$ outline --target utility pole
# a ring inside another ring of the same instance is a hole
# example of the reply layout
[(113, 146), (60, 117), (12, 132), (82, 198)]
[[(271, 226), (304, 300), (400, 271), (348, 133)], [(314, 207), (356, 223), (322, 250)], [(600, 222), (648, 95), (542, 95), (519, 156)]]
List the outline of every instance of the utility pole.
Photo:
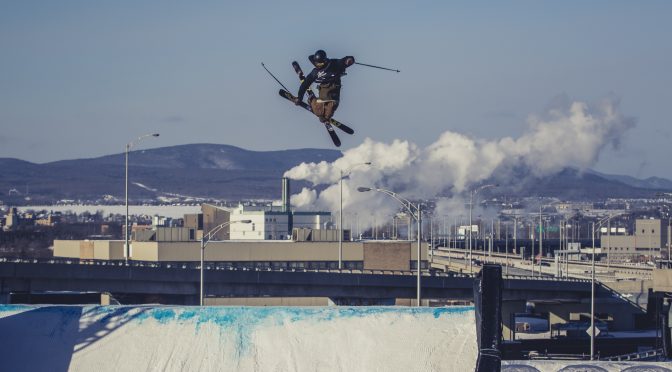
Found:
[(508, 268), (509, 264), (508, 253), (509, 255), (508, 248), (508, 223), (507, 225), (505, 221), (505, 230), (506, 228), (505, 237), (505, 263), (506, 261), (505, 268), (505, 275), (508, 275)]
[(610, 219), (608, 219), (607, 222), (607, 230), (608, 228), (607, 235), (607, 267), (609, 270), (610, 266), (610, 235), (611, 231), (610, 224)]
[[(559, 224), (559, 233), (558, 237), (559, 245), (559, 249), (561, 252), (563, 251), (563, 221), (561, 217)], [(556, 261), (555, 261), (558, 266), (558, 267), (556, 271), (562, 278), (562, 262), (560, 258), (562, 257), (562, 253), (560, 255), (556, 257)]]
[(543, 237), (543, 229), (542, 210), (542, 206), (540, 203), (539, 222), (539, 255), (540, 259), (538, 267), (539, 271), (539, 277), (541, 277), (541, 261), (543, 258), (543, 247), (542, 243)]

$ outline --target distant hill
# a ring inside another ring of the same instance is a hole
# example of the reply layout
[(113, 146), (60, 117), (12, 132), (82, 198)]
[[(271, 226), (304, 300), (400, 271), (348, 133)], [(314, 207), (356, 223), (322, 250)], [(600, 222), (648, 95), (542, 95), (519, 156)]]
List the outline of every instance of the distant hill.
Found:
[[(136, 151), (130, 153), (130, 198), (135, 202), (171, 201), (176, 202), (199, 201), (195, 198), (226, 200), (257, 199), (279, 199), (281, 190), (280, 179), (285, 171), (303, 162), (333, 161), (342, 156), (341, 151), (324, 149), (303, 149), (276, 151), (251, 151), (228, 145), (206, 144), (192, 144)], [(51, 203), (64, 199), (79, 201), (95, 201), (106, 200), (110, 203), (122, 203), (124, 196), (124, 153), (95, 158), (67, 160), (38, 164), (11, 158), (0, 158), (0, 201), (12, 205)], [(624, 198), (643, 198), (655, 196), (655, 192), (672, 191), (672, 181), (654, 177), (643, 180), (628, 176), (608, 175), (592, 171), (580, 172), (574, 169), (566, 169), (552, 176), (535, 178), (524, 168), (491, 180), (502, 185), (495, 193), (510, 196), (550, 196), (568, 200), (593, 200), (611, 197)], [(306, 184), (302, 182), (292, 182), (292, 190), (297, 191)]]
[(640, 187), (624, 182), (618, 178), (627, 176), (613, 176), (608, 178), (595, 172), (581, 172), (575, 169), (568, 168), (556, 174), (548, 177), (540, 178), (529, 177), (525, 178), (513, 194), (520, 195), (534, 196), (557, 197), (564, 200), (597, 200), (609, 198), (653, 198), (659, 192), (672, 190), (672, 184), (668, 187), (655, 187), (651, 184), (646, 184), (646, 187)]
[(651, 177), (644, 179), (639, 179), (634, 177), (623, 175), (612, 175), (591, 171), (593, 173), (603, 178), (610, 180), (618, 181), (627, 185), (639, 188), (652, 189), (672, 189), (672, 181), (663, 178), (657, 177)]
[[(135, 200), (152, 200), (175, 197), (182, 200), (189, 197), (231, 200), (265, 198), (279, 198), (281, 190), (280, 178), (285, 171), (303, 162), (333, 161), (342, 155), (338, 150), (306, 149), (275, 151), (251, 151), (228, 145), (204, 144), (191, 144), (130, 152), (129, 160), (129, 197)], [(31, 203), (52, 202), (63, 199), (80, 200), (96, 200), (104, 198), (122, 201), (124, 197), (124, 153), (95, 158), (68, 160), (37, 164), (16, 159), (0, 158), (0, 199), (7, 204), (25, 203), (26, 190)], [(296, 183), (295, 188), (301, 187), (301, 183)]]

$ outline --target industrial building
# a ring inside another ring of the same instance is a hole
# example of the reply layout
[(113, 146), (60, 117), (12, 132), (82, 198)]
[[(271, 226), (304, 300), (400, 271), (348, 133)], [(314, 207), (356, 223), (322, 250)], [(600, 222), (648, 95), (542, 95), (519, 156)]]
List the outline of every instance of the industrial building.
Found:
[(248, 220), (252, 222), (245, 224), (241, 224), (231, 223), (230, 228), (230, 240), (286, 240), (290, 238), (294, 228), (317, 230), (331, 228), (331, 213), (327, 212), (305, 212), (291, 211), (284, 208), (277, 210), (270, 209), (264, 206), (245, 206), (241, 204), (237, 208), (230, 210), (230, 221)]
[[(342, 234), (342, 268), (349, 269), (392, 270), (407, 271), (417, 268), (417, 251), (412, 243), (406, 240), (350, 241), (350, 232), (333, 229), (330, 212), (293, 211), (290, 207), (290, 187), (288, 179), (282, 178), (282, 199), (279, 205), (258, 206), (241, 204), (234, 208), (205, 204), (201, 206), (202, 214), (185, 214), (183, 227), (154, 226), (150, 229), (134, 229), (131, 242), (129, 259), (139, 261), (155, 261), (188, 262), (200, 260), (200, 240), (219, 225), (224, 227), (210, 236), (205, 253), (205, 260), (223, 267), (257, 269), (337, 269), (339, 261), (339, 234)], [(54, 257), (86, 260), (120, 260), (125, 259), (123, 241), (99, 240), (54, 240)], [(426, 248), (421, 254), (421, 268), (428, 269)]]
[[(140, 242), (148, 241), (167, 242), (200, 240), (204, 235), (221, 225), (226, 225), (209, 238), (213, 240), (290, 240), (294, 229), (307, 229), (312, 231), (323, 230), (333, 230), (331, 212), (293, 211), (290, 206), (290, 186), (289, 179), (282, 178), (282, 198), (280, 204), (260, 205), (249, 205), (241, 204), (233, 208), (208, 204), (202, 204), (200, 214), (185, 214), (183, 227), (176, 227), (161, 223), (155, 223), (152, 229), (134, 231), (133, 240)], [(332, 240), (338, 240), (338, 235), (334, 229)], [(349, 232), (345, 231), (344, 239), (349, 241)], [(241, 221), (249, 221), (249, 223), (237, 223)], [(158, 218), (154, 220), (161, 222)]]
[[(211, 241), (205, 249), (205, 260), (223, 268), (272, 269), (338, 269), (339, 245), (336, 241), (325, 242), (306, 241)], [(348, 269), (387, 270), (408, 271), (417, 268), (417, 250), (414, 241), (371, 241), (343, 242), (343, 268)], [(131, 249), (131, 259), (136, 261), (169, 262), (198, 262), (200, 258), (200, 242), (151, 242), (133, 242)], [(88, 260), (124, 260), (123, 241), (95, 240), (54, 240), (54, 257)], [(426, 244), (421, 253), (421, 268), (426, 269), (428, 265)]]
[(661, 249), (667, 247), (670, 240), (670, 227), (666, 222), (659, 219), (637, 219), (635, 222), (634, 234), (630, 235), (613, 235), (610, 233), (601, 235), (601, 252), (609, 254), (611, 258), (618, 259), (620, 258), (625, 259), (637, 256), (646, 256), (657, 257), (661, 256)]

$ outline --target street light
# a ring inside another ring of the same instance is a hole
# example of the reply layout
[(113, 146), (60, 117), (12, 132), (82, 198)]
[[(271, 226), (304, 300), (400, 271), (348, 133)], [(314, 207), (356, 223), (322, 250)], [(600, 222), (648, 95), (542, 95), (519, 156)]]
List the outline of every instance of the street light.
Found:
[(592, 247), (591, 274), (591, 309), (590, 342), (590, 360), (594, 360), (594, 349), (595, 329), (594, 325), (595, 309), (595, 229), (600, 227), (605, 222), (611, 221), (610, 219), (623, 213), (618, 214), (610, 215), (600, 220), (596, 227), (594, 222), (592, 225)]
[(204, 254), (206, 245), (209, 243), (213, 236), (219, 232), (223, 228), (235, 223), (243, 223), (248, 224), (252, 222), (251, 220), (238, 220), (236, 221), (228, 221), (221, 224), (215, 227), (205, 234), (203, 236), (201, 239), (200, 266), (200, 292), (199, 298), (200, 306), (204, 306)]
[(343, 231), (343, 179), (351, 174), (352, 170), (359, 166), (365, 165), (369, 166), (373, 163), (369, 162), (365, 162), (363, 163), (357, 164), (351, 167), (346, 170), (339, 170), (340, 172), (339, 184), (340, 190), (340, 201), (339, 224), (339, 254), (338, 267), (340, 271), (342, 269), (343, 253), (342, 245)]
[(473, 273), (472, 246), (472, 230), (473, 224), (472, 220), (473, 200), (474, 197), (478, 192), (490, 187), (498, 187), (498, 184), (486, 184), (488, 185), (483, 185), (476, 189), (472, 189), (470, 192), (469, 225), (469, 230), (468, 245), (469, 255), (470, 273)]
[(131, 149), (136, 143), (145, 138), (150, 137), (159, 137), (159, 133), (153, 133), (151, 134), (145, 134), (126, 144), (125, 151), (125, 205), (126, 209), (125, 222), (125, 241), (124, 252), (125, 260), (128, 261), (130, 255), (129, 236), (129, 214), (128, 191), (128, 165), (129, 153)]
[(415, 206), (409, 201), (396, 193), (388, 190), (377, 188), (373, 189), (368, 187), (358, 187), (358, 192), (367, 192), (372, 190), (383, 193), (390, 196), (399, 202), (411, 215), (417, 222), (417, 281), (416, 298), (417, 302), (416, 306), (420, 307), (421, 293), (421, 214), (420, 203)]

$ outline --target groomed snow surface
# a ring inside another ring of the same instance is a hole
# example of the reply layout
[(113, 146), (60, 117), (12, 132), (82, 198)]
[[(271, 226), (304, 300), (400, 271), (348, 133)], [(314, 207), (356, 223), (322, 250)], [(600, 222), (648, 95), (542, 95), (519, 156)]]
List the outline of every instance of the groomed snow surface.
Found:
[(139, 307), (115, 306), (40, 306), (0, 305), (0, 371), (311, 371), (473, 371), (477, 356), (473, 307), (425, 308), (389, 307), (313, 307), (301, 308), (279, 307), (178, 307), (156, 306)]

